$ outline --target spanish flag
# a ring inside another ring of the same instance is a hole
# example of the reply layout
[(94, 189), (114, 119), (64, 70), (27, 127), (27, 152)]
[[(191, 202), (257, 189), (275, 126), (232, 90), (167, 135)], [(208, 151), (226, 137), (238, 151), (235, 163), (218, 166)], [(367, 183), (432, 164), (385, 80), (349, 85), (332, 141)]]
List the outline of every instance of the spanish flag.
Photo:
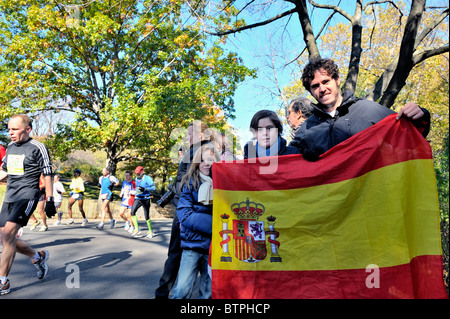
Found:
[(213, 298), (256, 299), (293, 298), (448, 298), (444, 284), (437, 189), (430, 145), (407, 119), (396, 120), (394, 114), (331, 149), (316, 162), (309, 162), (297, 155), (245, 160), (240, 163), (217, 163), (213, 165), (214, 200), (213, 211), (213, 232), (211, 248), (212, 288)]

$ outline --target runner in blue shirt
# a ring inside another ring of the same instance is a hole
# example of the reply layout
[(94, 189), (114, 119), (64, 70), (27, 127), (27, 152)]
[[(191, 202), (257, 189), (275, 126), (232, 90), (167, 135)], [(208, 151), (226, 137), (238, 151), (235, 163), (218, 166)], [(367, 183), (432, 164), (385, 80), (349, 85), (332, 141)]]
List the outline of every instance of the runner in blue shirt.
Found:
[(130, 237), (136, 238), (140, 232), (139, 226), (137, 220), (136, 211), (143, 206), (145, 219), (148, 227), (148, 232), (146, 236), (147, 238), (151, 238), (155, 235), (152, 231), (150, 216), (151, 192), (156, 190), (155, 184), (150, 176), (146, 175), (142, 166), (138, 166), (135, 170), (136, 176), (136, 188), (135, 199), (131, 211), (131, 218), (133, 222), (134, 226), (134, 230)]
[(97, 229), (102, 230), (104, 225), (105, 213), (107, 213), (110, 218), (111, 222), (111, 228), (114, 228), (115, 220), (113, 219), (109, 204), (113, 197), (113, 193), (112, 191), (114, 186), (119, 186), (119, 181), (116, 177), (112, 176), (107, 168), (103, 168), (102, 175), (99, 179), (99, 184), (101, 188), (102, 210), (101, 218), (101, 222), (97, 225)]

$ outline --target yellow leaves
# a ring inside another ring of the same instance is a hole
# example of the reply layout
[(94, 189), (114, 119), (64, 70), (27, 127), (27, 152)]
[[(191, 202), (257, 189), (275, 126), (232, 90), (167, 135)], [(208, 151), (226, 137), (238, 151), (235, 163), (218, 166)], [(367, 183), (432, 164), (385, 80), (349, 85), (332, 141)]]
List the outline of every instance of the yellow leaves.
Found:
[(157, 30), (157, 27), (154, 25), (150, 23), (146, 23), (148, 24), (145, 24), (145, 31), (143, 32), (143, 36), (146, 37), (154, 31)]
[(244, 19), (240, 19), (238, 20), (234, 23), (234, 27), (237, 28), (244, 27), (246, 24)]
[(182, 34), (174, 39), (174, 43), (180, 47), (181, 48), (190, 47), (192, 44), (188, 41), (190, 41), (189, 36), (186, 34)]

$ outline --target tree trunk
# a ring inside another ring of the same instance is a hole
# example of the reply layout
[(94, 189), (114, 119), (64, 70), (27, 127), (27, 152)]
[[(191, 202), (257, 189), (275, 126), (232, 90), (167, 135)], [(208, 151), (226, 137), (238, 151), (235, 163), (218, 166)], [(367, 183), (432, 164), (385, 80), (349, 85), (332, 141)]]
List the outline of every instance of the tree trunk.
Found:
[(299, 20), (303, 31), (304, 38), (308, 51), (310, 59), (315, 58), (320, 58), (320, 54), (314, 35), (306, 4), (306, 0), (298, 0), (294, 2), (299, 16)]
[(425, 0), (414, 0), (412, 3), (410, 13), (408, 17), (404, 33), (401, 44), (397, 67), (384, 93), (379, 102), (380, 104), (389, 108), (393, 105), (400, 91), (404, 86), (409, 75), (414, 65), (413, 56), (415, 46), (415, 42), (419, 26), (425, 6), (426, 2)]
[(362, 25), (361, 21), (362, 17), (362, 6), (360, 1), (357, 1), (355, 12), (352, 18), (352, 44), (349, 64), (347, 77), (345, 82), (342, 88), (343, 91), (347, 90), (355, 92), (359, 71), (359, 67), (362, 51)]
[(161, 189), (161, 195), (165, 194), (166, 190), (165, 188), (165, 184), (167, 180), (167, 174), (168, 168), (167, 170), (167, 165), (165, 165), (163, 169), (162, 176), (161, 174), (162, 180), (161, 184), (163, 185)]
[(106, 151), (107, 155), (106, 164), (105, 166), (109, 171), (111, 175), (115, 176), (117, 168), (118, 161), (117, 154), (117, 146), (115, 145), (110, 145), (106, 146), (108, 147)]
[(398, 62), (398, 56), (390, 65), (386, 67), (384, 72), (383, 73), (379, 78), (376, 83), (373, 89), (367, 94), (366, 98), (373, 101), (377, 101), (381, 96), (383, 92), (384, 92), (394, 73)]

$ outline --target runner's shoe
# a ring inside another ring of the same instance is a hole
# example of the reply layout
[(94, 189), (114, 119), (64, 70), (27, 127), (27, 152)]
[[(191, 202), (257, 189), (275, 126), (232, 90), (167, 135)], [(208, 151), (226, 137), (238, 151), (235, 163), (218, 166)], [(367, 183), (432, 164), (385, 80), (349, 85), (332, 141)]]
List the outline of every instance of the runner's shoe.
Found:
[(81, 224), (81, 226), (86, 226), (88, 222), (89, 221), (85, 218)]
[(40, 223), (39, 219), (38, 221), (34, 222), (30, 228), (31, 232), (32, 231), (37, 228), (37, 227)]
[(0, 295), (4, 295), (10, 293), (10, 282), (8, 278), (5, 284), (2, 284), (0, 281)]
[(133, 238), (138, 238), (136, 237), (140, 234), (140, 230), (138, 229), (136, 230), (134, 230), (131, 235), (130, 237)]
[(146, 236), (146, 238), (153, 238), (154, 237), (154, 233), (152, 232), (148, 232)]
[(48, 268), (47, 261), (49, 257), (49, 252), (45, 250), (46, 251), (39, 251), (38, 253), (40, 257), (40, 260), (36, 261), (33, 261), (33, 263), (37, 270), (37, 273), (38, 279), (42, 279), (46, 276), (48, 272)]

